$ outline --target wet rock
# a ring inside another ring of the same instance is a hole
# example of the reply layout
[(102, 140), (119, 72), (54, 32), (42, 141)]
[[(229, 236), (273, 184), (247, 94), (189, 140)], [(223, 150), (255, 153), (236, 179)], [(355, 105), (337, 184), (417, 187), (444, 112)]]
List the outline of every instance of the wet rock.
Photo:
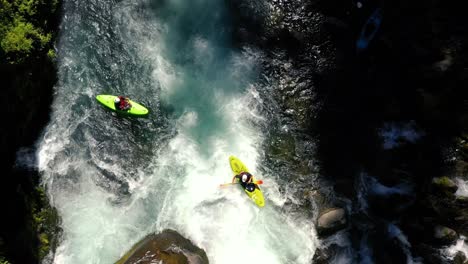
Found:
[[(337, 203), (336, 198), (334, 195), (332, 188), (327, 188), (329, 189), (324, 188), (321, 190), (304, 188), (303, 193), (303, 197), (307, 202), (307, 203), (312, 209), (312, 215), (315, 222), (318, 218), (319, 214), (329, 208), (332, 208), (338, 206)], [(326, 183), (319, 183), (318, 185), (322, 186), (326, 186)]]
[(459, 251), (460, 252), (457, 252), (455, 256), (453, 261), (454, 263), (455, 264), (467, 264), (468, 262), (468, 261), (465, 254), (464, 253)]
[(436, 242), (442, 244), (446, 245), (454, 243), (458, 238), (458, 235), (455, 230), (452, 229), (444, 226), (437, 225), (434, 229), (434, 238)]
[(115, 264), (147, 263), (179, 264), (205, 264), (209, 263), (205, 251), (192, 244), (189, 240), (181, 236), (180, 234), (173, 230), (165, 230), (158, 234), (153, 234), (149, 235), (139, 242)]
[(342, 208), (329, 208), (322, 212), (318, 218), (317, 223), (317, 231), (320, 236), (328, 236), (346, 227), (347, 223), (346, 215), (346, 211)]
[[(454, 168), (455, 166), (455, 170), (454, 174), (462, 178), (467, 179), (468, 179), (468, 135), (463, 135), (456, 139), (455, 148), (455, 153), (454, 157), (455, 161)], [(463, 121), (461, 122), (465, 123), (468, 123), (468, 117), (465, 117)]]
[(326, 250), (318, 248), (315, 253), (313, 259), (312, 263), (323, 264), (331, 263), (330, 262), (330, 256), (328, 252)]
[(468, 234), (468, 197), (444, 197), (429, 195), (427, 198), (425, 206), (429, 209), (432, 210), (436, 217), (437, 222), (446, 224), (453, 227), (459, 233), (466, 235)]
[(452, 262), (441, 256), (440, 251), (429, 245), (424, 243), (417, 244), (414, 248), (415, 255), (421, 256), (424, 261), (423, 263), (438, 264), (447, 264), (452, 263)]
[(295, 140), (293, 136), (291, 134), (287, 133), (277, 133), (279, 134), (272, 135), (272, 137), (270, 143), (269, 153), (270, 153), (275, 156), (286, 160), (291, 160), (294, 158), (295, 152)]
[(312, 263), (317, 264), (324, 264), (333, 263), (334, 258), (344, 249), (335, 244), (331, 244), (322, 248), (317, 248), (314, 255)]
[(444, 194), (454, 194), (457, 190), (458, 188), (455, 182), (449, 178), (445, 176), (441, 177), (435, 178), (432, 180), (432, 184), (433, 186), (435, 191), (441, 192)]
[(468, 178), (468, 162), (462, 161), (457, 161), (455, 165), (456, 174), (461, 176), (465, 178)]

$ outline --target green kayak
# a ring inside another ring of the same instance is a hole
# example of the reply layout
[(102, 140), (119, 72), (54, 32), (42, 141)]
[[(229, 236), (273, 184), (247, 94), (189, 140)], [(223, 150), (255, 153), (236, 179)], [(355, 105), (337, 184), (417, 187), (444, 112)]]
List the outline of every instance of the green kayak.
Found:
[(129, 101), (131, 105), (131, 108), (127, 110), (122, 110), (116, 109), (114, 102), (114, 100), (119, 96), (109, 95), (96, 95), (96, 100), (104, 106), (120, 114), (122, 114), (134, 116), (138, 116), (142, 117), (148, 115), (149, 111), (148, 109), (140, 104), (130, 100)]

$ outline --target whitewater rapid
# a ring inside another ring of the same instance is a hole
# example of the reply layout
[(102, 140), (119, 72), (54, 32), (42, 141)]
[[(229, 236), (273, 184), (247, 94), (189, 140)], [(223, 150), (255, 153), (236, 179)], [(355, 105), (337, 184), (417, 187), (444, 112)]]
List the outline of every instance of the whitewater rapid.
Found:
[[(112, 2), (67, 0), (64, 5), (60, 39), (58, 44), (59, 80), (55, 90), (51, 119), (39, 143), (38, 159), (43, 183), (47, 188), (52, 205), (57, 208), (62, 221), (63, 234), (56, 252), (45, 261), (55, 263), (113, 263), (145, 235), (168, 228), (174, 229), (205, 250), (211, 263), (229, 264), (234, 263), (310, 263), (318, 243), (312, 221), (304, 214), (289, 212), (283, 205), (287, 193), (278, 192), (277, 176), (261, 163), (262, 147), (265, 139), (261, 127), (268, 126), (270, 117), (257, 110), (264, 104), (255, 81), (260, 70), (257, 61), (261, 53), (251, 48), (235, 48), (231, 46), (229, 13), (222, 1), (194, 0), (149, 1), (145, 0)], [(219, 188), (219, 183), (230, 182), (232, 175), (228, 161), (230, 154), (239, 157), (254, 174), (265, 182), (262, 188), (266, 198), (266, 206), (258, 209), (238, 187)], [(101, 108), (93, 98), (102, 93), (126, 95), (150, 108), (151, 112), (147, 119), (122, 118)]]

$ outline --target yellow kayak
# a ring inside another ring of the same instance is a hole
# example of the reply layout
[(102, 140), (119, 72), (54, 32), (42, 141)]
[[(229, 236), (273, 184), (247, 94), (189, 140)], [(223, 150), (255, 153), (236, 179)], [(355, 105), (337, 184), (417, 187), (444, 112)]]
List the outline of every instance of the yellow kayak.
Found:
[[(257, 206), (262, 207), (265, 205), (263, 193), (262, 192), (257, 184), (255, 184), (255, 190), (251, 192), (245, 189), (244, 190), (249, 197), (254, 201)], [(234, 175), (238, 175), (242, 172), (248, 172), (250, 173), (245, 165), (237, 158), (233, 156), (230, 156), (229, 159), (231, 168), (234, 173)], [(252, 176), (252, 180), (254, 181), (256, 180), (254, 176)]]

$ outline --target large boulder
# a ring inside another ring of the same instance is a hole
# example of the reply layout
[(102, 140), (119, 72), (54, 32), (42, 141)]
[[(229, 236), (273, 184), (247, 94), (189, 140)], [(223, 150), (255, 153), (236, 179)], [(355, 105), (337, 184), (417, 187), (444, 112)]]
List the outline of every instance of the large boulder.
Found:
[(317, 231), (320, 236), (328, 236), (334, 233), (339, 230), (343, 229), (347, 225), (346, 212), (343, 208), (330, 208), (323, 211), (318, 218), (317, 223)]
[(438, 225), (434, 227), (434, 238), (436, 243), (438, 243), (446, 245), (454, 243), (458, 238), (458, 235), (456, 231), (450, 228), (443, 226)]
[(450, 195), (455, 193), (456, 192), (458, 188), (455, 182), (446, 176), (442, 177), (433, 178), (432, 183), (435, 192), (441, 192), (442, 194), (446, 194)]
[(465, 254), (463, 252), (459, 251), (460, 252), (457, 252), (453, 260), (453, 263), (456, 264), (467, 264), (468, 262), (468, 261)]
[(117, 264), (127, 264), (138, 263), (142, 264), (147, 263), (180, 264), (205, 264), (209, 263), (207, 256), (204, 250), (199, 248), (191, 243), (192, 242), (182, 236), (174, 230), (165, 230), (158, 234), (151, 234), (147, 236), (139, 242), (116, 263)]

